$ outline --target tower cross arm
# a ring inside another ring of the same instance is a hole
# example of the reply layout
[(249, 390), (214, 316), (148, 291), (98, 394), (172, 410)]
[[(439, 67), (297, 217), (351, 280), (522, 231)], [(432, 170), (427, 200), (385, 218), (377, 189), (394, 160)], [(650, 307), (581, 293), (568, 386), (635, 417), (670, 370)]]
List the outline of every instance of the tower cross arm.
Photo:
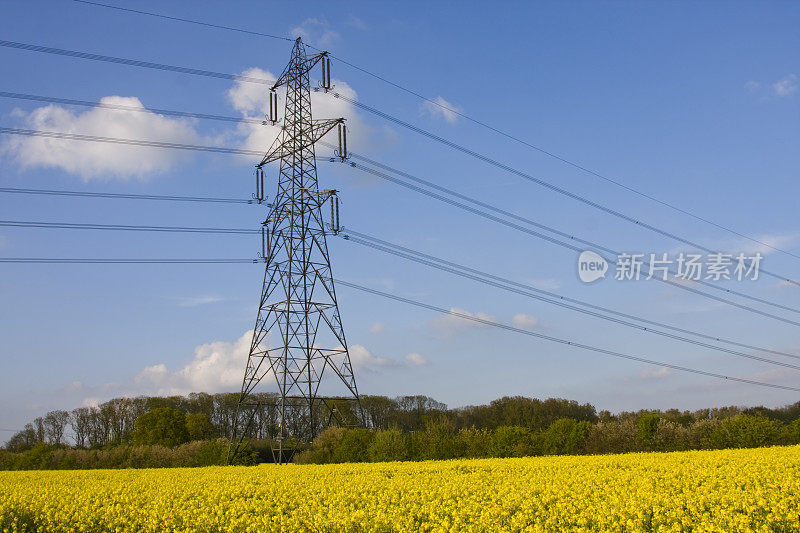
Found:
[(289, 63), (271, 89), (273, 91), (283, 85), (287, 84), (290, 80), (301, 77), (315, 67), (317, 63), (328, 55), (328, 52), (321, 52), (321, 53), (305, 57), (305, 58), (298, 61), (294, 61)]
[(297, 151), (305, 149), (313, 145), (325, 135), (338, 125), (345, 122), (345, 118), (338, 118), (334, 119), (327, 119), (313, 120), (309, 129), (304, 131), (298, 146), (295, 139), (280, 134), (273, 144), (257, 166), (259, 168), (268, 163), (280, 160), (284, 157), (290, 156)]

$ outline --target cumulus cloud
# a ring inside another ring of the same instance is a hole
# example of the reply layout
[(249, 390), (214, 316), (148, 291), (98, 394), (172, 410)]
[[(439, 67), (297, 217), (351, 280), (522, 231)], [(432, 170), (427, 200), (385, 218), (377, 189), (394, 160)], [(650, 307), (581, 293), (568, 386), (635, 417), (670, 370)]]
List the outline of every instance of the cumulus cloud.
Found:
[[(466, 310), (458, 308), (450, 308), (450, 314), (440, 316), (433, 320), (431, 324), (434, 329), (446, 336), (454, 335), (470, 328), (486, 327), (490, 325), (484, 322), (494, 323), (498, 323), (497, 318), (482, 312), (472, 313)], [(465, 317), (474, 317), (485, 322), (475, 321)]]
[(537, 317), (531, 315), (525, 314), (516, 314), (512, 320), (513, 325), (519, 328), (525, 328), (523, 329), (533, 328), (537, 327), (539, 322)]
[(784, 98), (790, 97), (797, 93), (798, 87), (798, 80), (797, 75), (791, 73), (772, 83), (763, 83), (755, 80), (751, 80), (745, 83), (744, 87), (748, 92), (761, 95), (761, 98), (767, 98), (771, 97)]
[(223, 298), (215, 296), (198, 296), (196, 297), (182, 297), (178, 298), (179, 305), (182, 307), (193, 307), (223, 301)]
[(376, 322), (371, 325), (369, 332), (373, 334), (378, 334), (383, 332), (385, 328), (385, 324), (380, 322)]
[(417, 353), (408, 353), (403, 360), (399, 360), (390, 358), (377, 356), (373, 354), (365, 347), (361, 345), (354, 345), (349, 348), (351, 362), (355, 368), (366, 370), (384, 367), (413, 367), (426, 365), (427, 361), (425, 357)]
[(340, 39), (340, 34), (331, 28), (327, 20), (318, 18), (307, 18), (298, 26), (292, 28), (291, 35), (295, 38), (300, 37), (305, 41), (312, 43), (320, 47), (326, 47), (330, 46)]
[(252, 331), (248, 330), (235, 342), (216, 341), (198, 346), (195, 350), (193, 360), (180, 369), (171, 372), (163, 363), (145, 367), (134, 380), (137, 385), (152, 389), (161, 394), (183, 394), (200, 391), (209, 393), (234, 390), (240, 386), (250, 348), (252, 337)]
[(750, 92), (754, 92), (760, 89), (761, 85), (760, 83), (756, 81), (750, 80), (744, 84), (744, 88), (748, 91)]
[(464, 111), (459, 107), (439, 96), (432, 101), (426, 101), (421, 104), (421, 110), (423, 113), (435, 118), (440, 118), (451, 124), (456, 122), (459, 118), (458, 113)]
[[(171, 169), (179, 162), (189, 157), (186, 151), (40, 137), (10, 136), (0, 147), (0, 155), (15, 161), (23, 168), (60, 168), (87, 181), (94, 179), (101, 180), (140, 178)], [(200, 136), (195, 129), (195, 120), (180, 118), (170, 118), (148, 111), (106, 109), (96, 108), (77, 113), (56, 105), (48, 105), (27, 113), (17, 110), (14, 114), (26, 129), (53, 131), (105, 137), (153, 140), (163, 142), (194, 144), (202, 144)], [(101, 103), (146, 109), (137, 97), (108, 96), (101, 99)]]
[(411, 365), (416, 366), (423, 366), (428, 363), (426, 358), (420, 354), (415, 352), (411, 352), (405, 356), (406, 361)]
[(795, 74), (790, 74), (772, 84), (772, 89), (775, 95), (782, 97), (787, 97), (796, 93), (798, 88), (797, 77)]
[(655, 369), (648, 369), (644, 370), (639, 373), (639, 377), (642, 379), (658, 379), (666, 377), (671, 374), (671, 369), (667, 367), (660, 367)]
[(368, 29), (367, 24), (361, 19), (351, 14), (347, 19), (346, 24), (356, 29), (364, 31)]

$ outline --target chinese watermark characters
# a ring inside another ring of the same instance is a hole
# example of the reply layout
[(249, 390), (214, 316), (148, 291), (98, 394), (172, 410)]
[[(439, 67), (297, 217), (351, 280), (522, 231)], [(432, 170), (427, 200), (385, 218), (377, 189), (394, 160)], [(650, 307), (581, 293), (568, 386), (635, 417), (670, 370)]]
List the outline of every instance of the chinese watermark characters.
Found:
[(759, 269), (763, 257), (759, 252), (749, 256), (744, 253), (730, 254), (717, 252), (704, 255), (680, 252), (676, 257), (670, 258), (667, 253), (633, 254), (623, 253), (618, 255), (615, 267), (615, 279), (622, 281), (659, 279), (663, 280), (674, 279), (693, 281), (706, 280), (711, 281), (734, 280), (740, 281), (747, 280), (756, 281), (759, 276)]

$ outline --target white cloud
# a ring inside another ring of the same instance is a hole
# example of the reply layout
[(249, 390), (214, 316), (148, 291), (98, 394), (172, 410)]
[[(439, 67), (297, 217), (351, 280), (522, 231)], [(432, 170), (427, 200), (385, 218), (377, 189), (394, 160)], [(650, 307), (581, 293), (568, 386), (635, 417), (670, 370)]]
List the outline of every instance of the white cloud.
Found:
[(81, 403), (82, 408), (83, 407), (98, 407), (102, 401), (99, 397), (87, 397), (86, 399), (85, 397)]
[(456, 122), (459, 117), (457, 113), (460, 113), (464, 110), (439, 96), (432, 101), (426, 101), (422, 103), (421, 108), (422, 112), (427, 114), (435, 118), (441, 118), (451, 124)]
[(513, 325), (519, 328), (533, 328), (537, 327), (539, 322), (537, 317), (531, 315), (525, 314), (516, 314), (512, 320)]
[(331, 28), (327, 20), (316, 18), (307, 18), (298, 26), (291, 30), (291, 35), (295, 38), (300, 37), (305, 41), (320, 47), (327, 47), (339, 40), (340, 34)]
[(252, 338), (252, 331), (248, 330), (235, 342), (216, 341), (198, 346), (195, 350), (194, 359), (179, 370), (172, 372), (163, 364), (152, 365), (144, 368), (134, 380), (138, 385), (153, 388), (160, 394), (186, 394), (190, 392), (206, 392), (210, 393), (235, 390), (241, 385)]
[(347, 19), (346, 24), (360, 30), (364, 31), (368, 29), (367, 24), (361, 19), (351, 14)]
[(201, 296), (197, 297), (184, 297), (178, 298), (180, 307), (191, 307), (213, 303), (223, 301), (223, 298), (215, 296)]
[(758, 90), (761, 86), (760, 82), (755, 81), (751, 80), (744, 84), (744, 88), (748, 91), (750, 92), (754, 92)]
[(434, 329), (447, 336), (450, 336), (469, 328), (486, 327), (490, 325), (486, 323), (473, 320), (465, 317), (472, 317), (490, 323), (498, 323), (497, 318), (482, 312), (473, 313), (459, 308), (450, 308), (450, 314), (440, 316), (433, 320), (431, 324)]
[(351, 362), (354, 367), (364, 370), (374, 369), (377, 367), (391, 368), (392, 367), (410, 367), (423, 366), (427, 364), (426, 358), (418, 353), (413, 352), (406, 355), (404, 359), (400, 360), (373, 355), (367, 348), (361, 345), (351, 345), (349, 351)]
[(780, 97), (787, 97), (792, 95), (797, 92), (798, 87), (797, 82), (797, 76), (794, 74), (790, 74), (772, 84), (773, 93)]
[(671, 369), (667, 367), (661, 367), (656, 369), (648, 369), (644, 370), (639, 373), (639, 377), (643, 379), (658, 379), (666, 377), (671, 374)]
[(352, 364), (356, 367), (364, 368), (365, 367), (376, 367), (397, 366), (397, 361), (390, 359), (373, 355), (367, 348), (362, 345), (353, 345), (349, 347), (349, 353)]
[[(10, 136), (0, 147), (0, 155), (6, 156), (15, 161), (23, 168), (59, 168), (81, 177), (86, 181), (93, 179), (103, 180), (137, 178), (166, 171), (188, 157), (186, 151), (39, 137)], [(149, 111), (117, 110), (94, 108), (82, 113), (75, 113), (57, 105), (49, 105), (34, 110), (29, 113), (17, 112), (15, 116), (20, 118), (25, 128), (96, 136), (137, 139), (190, 144), (202, 144), (201, 138), (195, 129), (195, 121), (181, 118), (168, 118)], [(101, 99), (101, 103), (145, 109), (137, 97), (108, 96)]]
[(383, 332), (385, 328), (385, 324), (380, 322), (376, 322), (371, 325), (369, 332), (373, 334), (379, 334)]
[(408, 363), (414, 366), (425, 366), (428, 362), (426, 358), (420, 354), (415, 352), (413, 352), (406, 355), (405, 358)]

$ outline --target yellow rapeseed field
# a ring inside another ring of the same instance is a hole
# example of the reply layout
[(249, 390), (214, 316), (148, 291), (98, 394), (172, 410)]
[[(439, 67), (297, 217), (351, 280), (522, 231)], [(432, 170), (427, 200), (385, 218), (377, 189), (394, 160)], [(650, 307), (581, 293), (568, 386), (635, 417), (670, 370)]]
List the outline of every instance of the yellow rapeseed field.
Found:
[(761, 449), (602, 456), (437, 461), (433, 462), (289, 466), (221, 467), (182, 469), (0, 472), (0, 522), (4, 532), (29, 531), (241, 532), (296, 531), (571, 531), (594, 530), (619, 531), (800, 531), (800, 446)]

